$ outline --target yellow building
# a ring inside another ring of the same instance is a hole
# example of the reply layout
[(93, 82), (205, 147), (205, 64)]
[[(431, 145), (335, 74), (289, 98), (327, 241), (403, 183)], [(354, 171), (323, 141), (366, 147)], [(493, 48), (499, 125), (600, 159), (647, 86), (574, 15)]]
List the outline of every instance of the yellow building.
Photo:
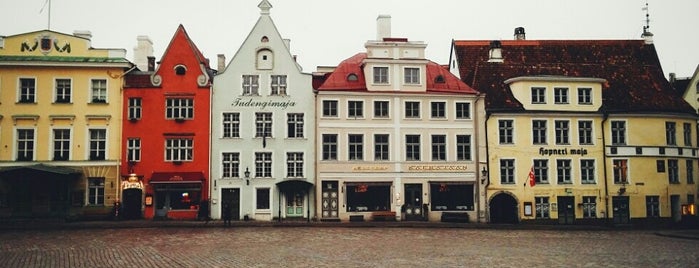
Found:
[(570, 224), (584, 223), (645, 224), (671, 223), (683, 220), (683, 207), (695, 203), (697, 167), (696, 112), (672, 88), (663, 75), (652, 40), (526, 40), (523, 27), (515, 30), (515, 40), (501, 41), (453, 41), (450, 63), (452, 71), (470, 86), (486, 94), (486, 126), (488, 150), (489, 182), (486, 192), (487, 210), (490, 222), (530, 222)]
[(0, 217), (34, 217), (41, 216), (58, 217), (94, 214), (108, 214), (113, 204), (118, 200), (120, 143), (121, 137), (121, 101), (122, 75), (133, 65), (125, 59), (125, 49), (96, 49), (91, 47), (91, 32), (83, 31), (70, 35), (47, 30), (0, 37), (0, 145)]

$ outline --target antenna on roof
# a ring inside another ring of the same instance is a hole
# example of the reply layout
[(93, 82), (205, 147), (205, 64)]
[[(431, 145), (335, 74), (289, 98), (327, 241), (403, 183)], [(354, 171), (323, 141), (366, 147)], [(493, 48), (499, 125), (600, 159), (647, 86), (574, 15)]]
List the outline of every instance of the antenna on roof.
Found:
[(43, 13), (44, 7), (45, 9), (48, 3), (48, 24), (47, 29), (50, 30), (51, 20), (51, 0), (46, 0), (44, 4), (40, 10), (39, 12), (40, 14)]
[(650, 25), (649, 13), (648, 8), (648, 2), (646, 1), (645, 7), (642, 8), (643, 11), (645, 11), (646, 21), (645, 19), (645, 24), (643, 27), (643, 32), (641, 36), (644, 40), (646, 44), (652, 44), (653, 42), (653, 34), (649, 31)]

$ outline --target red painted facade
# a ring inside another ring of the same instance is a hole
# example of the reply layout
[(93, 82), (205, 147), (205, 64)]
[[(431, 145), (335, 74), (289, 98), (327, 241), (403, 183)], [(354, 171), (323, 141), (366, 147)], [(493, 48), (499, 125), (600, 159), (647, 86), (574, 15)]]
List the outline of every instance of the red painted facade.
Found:
[[(136, 70), (126, 75), (123, 97), (123, 134), (121, 174), (125, 174), (122, 186), (122, 198), (123, 216), (130, 218), (137, 218), (141, 216), (136, 214), (137, 198), (141, 198), (142, 217), (148, 218), (197, 219), (200, 207), (207, 206), (204, 210), (208, 211), (209, 188), (210, 104), (212, 71), (209, 67), (208, 61), (190, 39), (183, 26), (180, 24), (163, 55), (157, 68), (149, 67), (149, 70)], [(139, 197), (138, 190), (128, 189), (128, 174), (134, 174), (141, 179), (143, 186)]]

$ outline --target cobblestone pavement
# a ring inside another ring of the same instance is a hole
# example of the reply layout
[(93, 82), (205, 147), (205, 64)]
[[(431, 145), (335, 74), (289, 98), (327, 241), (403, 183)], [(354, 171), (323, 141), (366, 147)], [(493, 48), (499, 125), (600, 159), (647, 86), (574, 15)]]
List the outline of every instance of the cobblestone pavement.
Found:
[(699, 241), (658, 236), (647, 230), (526, 230), (435, 228), (353, 228), (333, 227), (327, 228), (295, 227), (195, 228), (180, 227), (176, 228), (137, 228), (70, 230), (20, 230), (0, 232), (0, 267), (7, 267), (699, 267)]

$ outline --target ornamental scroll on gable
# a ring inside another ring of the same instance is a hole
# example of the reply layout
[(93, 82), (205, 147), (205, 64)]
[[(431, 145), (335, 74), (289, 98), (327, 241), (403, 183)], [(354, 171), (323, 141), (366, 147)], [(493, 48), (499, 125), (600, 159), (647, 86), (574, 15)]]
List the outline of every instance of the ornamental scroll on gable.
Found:
[(22, 41), (20, 52), (33, 52), (38, 48), (44, 54), (48, 54), (51, 50), (56, 49), (54, 50), (60, 53), (71, 53), (71, 47), (69, 42), (65, 41), (61, 43), (57, 38), (52, 38), (47, 35), (43, 35), (34, 39), (33, 43), (28, 40)]

